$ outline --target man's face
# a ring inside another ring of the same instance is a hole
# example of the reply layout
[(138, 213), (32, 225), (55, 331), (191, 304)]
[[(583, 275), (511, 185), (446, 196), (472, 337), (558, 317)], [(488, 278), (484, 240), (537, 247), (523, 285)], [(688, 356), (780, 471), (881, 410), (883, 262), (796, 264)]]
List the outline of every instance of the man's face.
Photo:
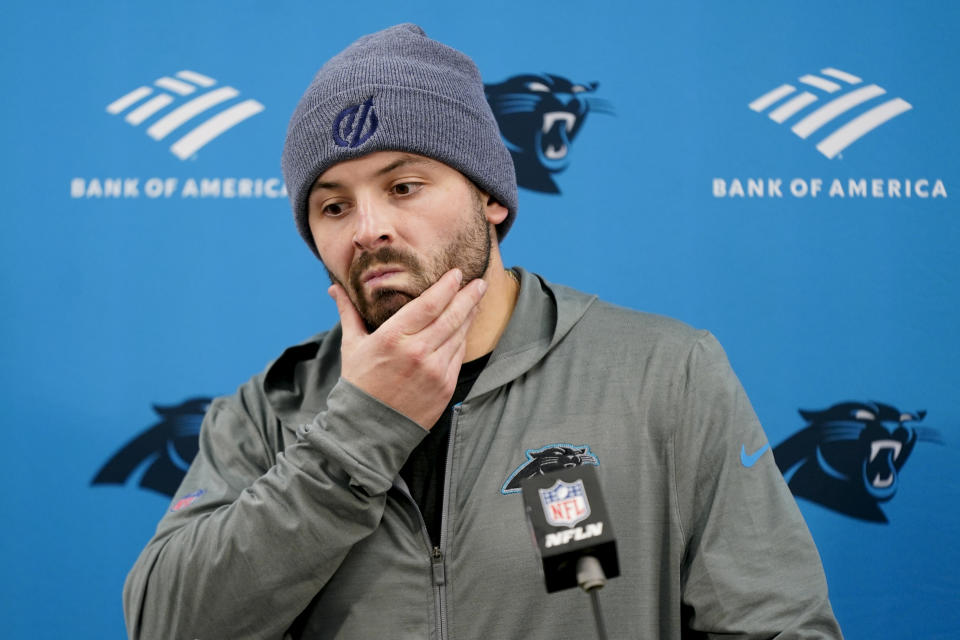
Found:
[(485, 274), (488, 267), (492, 244), (490, 227), (506, 217), (506, 209), (496, 203), (486, 204), (486, 198), (462, 174), (444, 164), (418, 155), (400, 152), (377, 152), (332, 166), (315, 181), (308, 201), (309, 225), (318, 250), (332, 281), (343, 285), (370, 330), (376, 329), (405, 304), (419, 295), (450, 269), (457, 267), (464, 273), (464, 284)]

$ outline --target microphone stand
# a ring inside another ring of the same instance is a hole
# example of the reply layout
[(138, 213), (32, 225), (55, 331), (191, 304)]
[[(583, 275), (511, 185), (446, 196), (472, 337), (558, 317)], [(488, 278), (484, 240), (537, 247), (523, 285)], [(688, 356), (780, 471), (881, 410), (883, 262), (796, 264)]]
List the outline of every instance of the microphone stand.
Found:
[(604, 621), (600, 607), (598, 592), (606, 583), (606, 577), (598, 559), (592, 556), (583, 556), (577, 561), (576, 574), (578, 584), (590, 597), (599, 640), (608, 640)]

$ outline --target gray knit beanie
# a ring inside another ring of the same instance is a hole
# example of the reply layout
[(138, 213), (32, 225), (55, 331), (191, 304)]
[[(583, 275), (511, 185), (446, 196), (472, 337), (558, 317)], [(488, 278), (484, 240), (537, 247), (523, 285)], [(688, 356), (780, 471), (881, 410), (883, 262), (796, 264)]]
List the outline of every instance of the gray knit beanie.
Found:
[(405, 151), (431, 157), (459, 171), (510, 211), (506, 219), (497, 226), (498, 235), (502, 240), (514, 220), (517, 207), (517, 190), (514, 166), (485, 97), (482, 79), (473, 61), (464, 54), (427, 37), (419, 25), (401, 24), (360, 38), (321, 67), (295, 109), (289, 125), (282, 157), (282, 167), (298, 230), (315, 254), (319, 255), (308, 225), (307, 201), (313, 181), (328, 169), (340, 162), (384, 150)]

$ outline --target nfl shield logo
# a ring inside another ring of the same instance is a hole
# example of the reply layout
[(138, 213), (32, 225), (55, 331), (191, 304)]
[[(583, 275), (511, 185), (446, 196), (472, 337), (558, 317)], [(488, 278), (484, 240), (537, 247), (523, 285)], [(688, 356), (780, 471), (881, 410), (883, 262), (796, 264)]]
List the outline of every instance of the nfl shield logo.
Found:
[(538, 490), (546, 519), (547, 523), (554, 526), (564, 526), (571, 527), (588, 517), (591, 513), (582, 479), (571, 483), (558, 480), (551, 488)]

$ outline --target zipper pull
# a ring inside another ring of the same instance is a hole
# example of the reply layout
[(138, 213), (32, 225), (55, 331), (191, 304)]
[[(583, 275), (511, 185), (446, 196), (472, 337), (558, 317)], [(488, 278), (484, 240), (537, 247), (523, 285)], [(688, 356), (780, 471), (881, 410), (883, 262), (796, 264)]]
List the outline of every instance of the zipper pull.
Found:
[(445, 584), (445, 574), (443, 562), (443, 555), (438, 545), (433, 548), (432, 559), (433, 581), (435, 586), (439, 586)]

